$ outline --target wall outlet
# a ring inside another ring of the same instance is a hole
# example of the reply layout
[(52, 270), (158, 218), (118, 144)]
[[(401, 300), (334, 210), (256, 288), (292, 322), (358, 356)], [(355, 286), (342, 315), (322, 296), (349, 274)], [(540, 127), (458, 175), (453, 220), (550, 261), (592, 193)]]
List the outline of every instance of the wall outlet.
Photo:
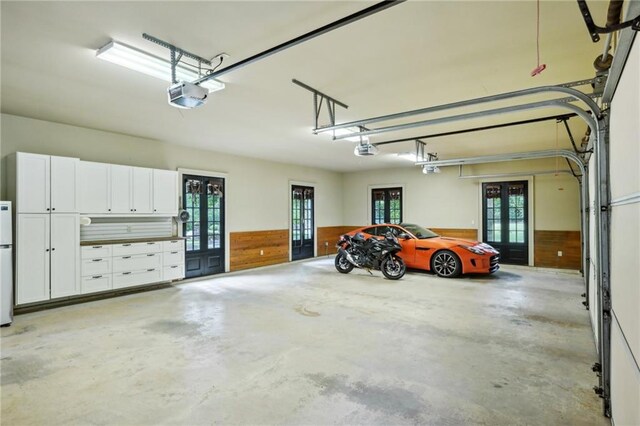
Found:
[(324, 247), (328, 247), (329, 244), (328, 241), (325, 241), (324, 245), (326, 246)]
[(260, 256), (264, 255), (264, 251), (262, 250), (260, 250)]
[(558, 251), (557, 253), (558, 257), (562, 257), (563, 256), (563, 252), (562, 251)]

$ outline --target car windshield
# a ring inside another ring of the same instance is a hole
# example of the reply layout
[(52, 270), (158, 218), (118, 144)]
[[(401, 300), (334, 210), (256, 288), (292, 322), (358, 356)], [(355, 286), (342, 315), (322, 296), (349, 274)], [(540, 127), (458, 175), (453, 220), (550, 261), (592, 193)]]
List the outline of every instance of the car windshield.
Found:
[(414, 224), (405, 223), (401, 223), (400, 226), (404, 228), (419, 239), (425, 239), (432, 238), (440, 236), (439, 235), (428, 229), (418, 225)]

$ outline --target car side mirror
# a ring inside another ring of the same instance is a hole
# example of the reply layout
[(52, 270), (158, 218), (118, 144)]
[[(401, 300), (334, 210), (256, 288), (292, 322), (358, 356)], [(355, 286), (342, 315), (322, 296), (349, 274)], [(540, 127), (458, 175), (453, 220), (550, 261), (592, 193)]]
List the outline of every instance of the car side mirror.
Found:
[(407, 240), (411, 238), (409, 235), (410, 234), (405, 233), (401, 233), (398, 235), (398, 239), (399, 238), (403, 240)]

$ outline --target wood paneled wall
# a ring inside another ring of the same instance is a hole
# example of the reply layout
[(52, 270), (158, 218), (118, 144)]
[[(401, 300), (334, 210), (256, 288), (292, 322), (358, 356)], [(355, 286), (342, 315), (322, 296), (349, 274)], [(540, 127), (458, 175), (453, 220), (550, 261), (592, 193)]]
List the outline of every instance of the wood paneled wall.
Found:
[(478, 240), (478, 229), (450, 228), (429, 228), (434, 232), (444, 237), (461, 238), (471, 240)]
[[(542, 267), (581, 270), (581, 256), (580, 231), (550, 231), (536, 230), (534, 233), (534, 265), (537, 267)], [(558, 251), (562, 251), (563, 255), (558, 257)]]
[[(289, 232), (286, 228), (282, 230), (252, 231), (244, 232), (230, 232), (230, 270), (235, 271), (287, 262), (289, 261)], [(260, 256), (260, 250), (264, 252)]]
[[(359, 228), (359, 226), (331, 226), (329, 227), (318, 227), (316, 236), (317, 252), (317, 256), (334, 255), (337, 251), (335, 246), (340, 236), (355, 229)], [(328, 246), (324, 244), (328, 242)]]

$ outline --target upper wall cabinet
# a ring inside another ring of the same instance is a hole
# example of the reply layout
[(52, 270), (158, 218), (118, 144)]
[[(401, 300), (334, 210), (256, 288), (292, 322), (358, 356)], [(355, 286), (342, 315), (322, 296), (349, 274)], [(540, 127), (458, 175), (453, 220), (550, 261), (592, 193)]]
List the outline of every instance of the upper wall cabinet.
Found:
[(125, 215), (138, 214), (173, 216), (178, 214), (178, 173), (174, 171), (101, 163), (97, 163), (80, 161), (79, 183), (80, 189), (80, 213)]
[(154, 213), (158, 214), (177, 215), (178, 211), (178, 174), (172, 171), (153, 169), (153, 205)]
[(79, 159), (26, 153), (16, 153), (16, 204), (18, 213), (78, 213), (78, 196), (77, 187)]
[(81, 161), (79, 168), (79, 185), (80, 213), (86, 213), (107, 214), (111, 212), (110, 203), (111, 188), (110, 169), (110, 164)]
[(152, 190), (153, 186), (153, 176), (152, 169), (136, 167), (132, 167), (132, 202), (133, 212), (137, 214), (149, 213), (153, 213), (153, 194)]

